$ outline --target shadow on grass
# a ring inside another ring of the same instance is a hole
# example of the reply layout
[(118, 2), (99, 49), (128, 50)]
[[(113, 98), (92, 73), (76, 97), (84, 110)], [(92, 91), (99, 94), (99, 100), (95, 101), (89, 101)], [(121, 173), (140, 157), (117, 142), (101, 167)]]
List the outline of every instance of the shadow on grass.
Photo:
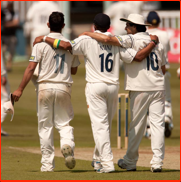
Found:
[[(7, 136), (3, 136), (3, 138), (6, 137), (33, 137), (35, 135), (29, 135), (15, 134), (10, 134)], [(2, 136), (1, 135), (1, 137), (2, 137)]]
[[(85, 172), (93, 172), (96, 173), (96, 171), (95, 170), (59, 170), (59, 171), (54, 171), (54, 172), (71, 172), (71, 173), (85, 173)], [(120, 173), (123, 172), (123, 171), (118, 171), (118, 170), (115, 171), (110, 173)], [(126, 172), (124, 171), (124, 172)]]
[[(154, 172), (154, 174), (158, 174), (161, 173), (159, 174), (164, 173), (173, 172), (171, 173), (176, 172), (180, 172), (180, 170), (168, 169), (162, 169), (162, 172)], [(119, 172), (125, 172), (129, 173), (134, 172), (151, 172), (150, 169), (139, 170), (137, 169), (136, 171), (132, 171), (122, 170)]]
[(166, 140), (169, 139), (180, 139), (180, 136), (173, 136), (175, 137), (165, 138)]
[[(72, 173), (81, 173), (92, 172), (96, 173), (96, 171), (94, 170), (55, 170), (54, 173), (65, 173), (63, 172)], [(146, 169), (144, 170), (130, 171), (122, 170), (118, 171), (120, 170), (117, 170), (113, 172), (110, 173), (130, 173), (135, 172), (133, 173), (144, 172), (149, 172), (151, 173), (150, 169)], [(171, 173), (176, 172), (180, 172), (180, 170), (173, 170), (169, 169), (166, 169), (162, 170), (162, 172), (156, 172), (152, 174), (159, 174), (173, 172)], [(33, 170), (35, 171), (28, 171), (31, 172), (39, 172), (43, 173), (42, 172), (38, 170)], [(47, 172), (50, 173), (52, 172)]]

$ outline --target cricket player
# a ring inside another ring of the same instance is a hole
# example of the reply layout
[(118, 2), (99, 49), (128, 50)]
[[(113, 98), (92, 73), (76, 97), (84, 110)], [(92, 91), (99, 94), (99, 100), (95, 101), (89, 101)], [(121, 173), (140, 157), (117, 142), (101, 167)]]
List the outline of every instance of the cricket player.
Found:
[[(93, 156), (94, 164), (94, 169), (99, 173), (107, 173), (115, 171), (113, 160), (113, 155), (111, 149), (110, 136), (111, 130), (112, 120), (116, 111), (117, 103), (117, 98), (119, 87), (119, 73), (120, 59), (126, 60), (124, 61), (130, 64), (133, 60), (136, 61), (140, 61), (149, 54), (149, 53), (154, 46), (151, 45), (144, 49), (145, 52), (140, 52), (138, 53), (132, 49), (127, 49), (98, 42), (91, 38), (87, 36), (82, 36), (68, 43), (61, 40), (60, 44), (56, 45), (55, 42), (58, 41), (47, 37), (42, 36), (35, 39), (35, 43), (40, 42), (44, 39), (48, 43), (62, 49), (66, 49), (71, 50), (74, 55), (84, 55), (86, 74), (86, 80), (87, 82), (85, 92), (88, 110), (91, 122), (92, 130), (95, 143), (95, 148)], [(110, 17), (104, 14), (100, 13), (95, 16), (94, 21), (94, 26), (95, 30), (98, 34), (102, 34), (112, 36), (111, 34), (107, 32), (110, 26)]]
[[(147, 17), (147, 23), (151, 24), (151, 26), (148, 26), (147, 32), (150, 34), (153, 34), (158, 36), (160, 41), (163, 46), (166, 59), (167, 63), (166, 65), (165, 80), (165, 136), (168, 137), (171, 135), (171, 131), (173, 128), (173, 116), (172, 111), (171, 96), (170, 79), (171, 75), (169, 71), (168, 70), (170, 66), (169, 65), (168, 55), (168, 51), (170, 51), (170, 44), (169, 37), (166, 31), (165, 31), (158, 29), (159, 25), (161, 21), (159, 15), (154, 11), (149, 12), (149, 13)], [(147, 133), (149, 133), (150, 127), (149, 120), (149, 116), (148, 118)]]
[[(1, 52), (1, 126), (4, 121), (7, 115), (8, 114), (4, 112), (3, 108), (3, 104), (9, 100), (9, 98), (8, 98), (10, 94), (10, 88), (9, 83), (7, 77), (7, 73), (4, 62), (2, 53), (2, 49)], [(8, 133), (7, 132), (3, 130), (2, 125), (1, 128), (1, 136), (8, 136)]]
[[(33, 48), (32, 53), (29, 64), (25, 71), (22, 82), (17, 90), (13, 92), (13, 97), (14, 101), (18, 101), (31, 78), (38, 63), (39, 65), (39, 71), (37, 83), (38, 83), (38, 131), (40, 139), (40, 143), (42, 156), (41, 163), (42, 163), (41, 170), (43, 172), (54, 171), (54, 152), (53, 129), (54, 125), (58, 131), (60, 135), (61, 151), (65, 158), (65, 165), (71, 169), (75, 167), (74, 150), (75, 143), (74, 142), (73, 128), (68, 123), (74, 118), (74, 114), (71, 102), (71, 89), (73, 81), (71, 75), (72, 74), (76, 74), (78, 67), (80, 63), (77, 57), (73, 56), (70, 52), (62, 50), (55, 49), (46, 43), (42, 43), (36, 44)], [(69, 41), (62, 36), (61, 32), (64, 26), (64, 15), (59, 12), (53, 12), (49, 17), (49, 21), (47, 24), (50, 29), (50, 34), (48, 34), (49, 37), (61, 39), (65, 41)]]
[(149, 26), (149, 24), (145, 24), (143, 16), (138, 14), (130, 14), (127, 19), (122, 17), (120, 20), (125, 21), (126, 25), (125, 29), (128, 35), (111, 37), (86, 32), (85, 35), (89, 35), (97, 40), (102, 42), (106, 42), (112, 45), (117, 45), (124, 47), (131, 47), (137, 51), (145, 47), (148, 43), (152, 42), (157, 45), (152, 51), (149, 56), (139, 63), (137, 62), (133, 62), (130, 64), (124, 64), (125, 68), (125, 90), (129, 90), (131, 117), (131, 121), (129, 130), (128, 143), (128, 148), (124, 159), (120, 159), (118, 162), (118, 166), (129, 171), (136, 171), (136, 164), (139, 156), (138, 154), (138, 150), (147, 122), (147, 111), (149, 111), (149, 115), (151, 132), (151, 146), (153, 154), (152, 159), (150, 163), (152, 172), (161, 172), (163, 163), (164, 155), (164, 134), (165, 126), (164, 119), (165, 113), (164, 109), (165, 97), (164, 77), (166, 60), (164, 53), (163, 45), (161, 43), (157, 44), (156, 40), (151, 40), (149, 35), (146, 31), (146, 26)]
[(6, 71), (10, 72), (11, 71), (12, 71), (13, 62), (13, 58), (16, 52), (16, 47), (17, 41), (16, 32), (19, 26), (19, 16), (18, 12), (14, 11), (14, 2), (12, 1), (7, 1), (7, 7), (1, 9), (1, 38), (3, 45), (5, 48), (5, 50), (3, 52), (7, 51), (8, 53), (6, 57)]
[(46, 34), (46, 36), (49, 32), (49, 30), (46, 24), (48, 21), (49, 16), (52, 12), (59, 11), (60, 11), (60, 9), (57, 3), (58, 2), (48, 1), (40, 1), (36, 2), (33, 2), (33, 3), (30, 7), (27, 12), (25, 26), (24, 28), (26, 36), (30, 35), (31, 41), (30, 39), (30, 43), (31, 49), (33, 46), (33, 42), (36, 37), (42, 35), (42, 34)]

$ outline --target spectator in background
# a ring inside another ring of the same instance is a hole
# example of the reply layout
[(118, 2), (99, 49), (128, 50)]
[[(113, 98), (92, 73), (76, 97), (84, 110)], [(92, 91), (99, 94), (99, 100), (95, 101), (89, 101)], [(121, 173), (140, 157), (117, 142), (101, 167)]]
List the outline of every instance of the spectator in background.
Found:
[(104, 13), (108, 15), (111, 19), (111, 25), (113, 29), (113, 34), (116, 35), (122, 35), (127, 34), (125, 30), (126, 23), (120, 21), (120, 17), (128, 17), (129, 14), (134, 13), (140, 14), (142, 9), (142, 7), (144, 3), (143, 1), (121, 1), (119, 2), (113, 3)]
[(31, 49), (33, 46), (33, 42), (37, 36), (50, 34), (49, 33), (49, 30), (47, 26), (47, 24), (49, 16), (52, 12), (59, 11), (60, 11), (60, 9), (57, 3), (58, 2), (48, 1), (40, 1), (36, 2), (33, 2), (33, 3), (28, 10), (26, 17), (26, 21), (24, 29), (25, 29), (25, 34), (26, 36), (30, 36), (30, 43)]
[(2, 39), (3, 46), (7, 47), (5, 49), (8, 53), (8, 55), (6, 56), (7, 62), (7, 66), (6, 64), (7, 70), (7, 71), (11, 71), (12, 69), (12, 63), (15, 52), (16, 45), (17, 41), (16, 36), (16, 31), (19, 26), (19, 17), (18, 13), (14, 11), (14, 7), (13, 2), (9, 1), (11, 2), (7, 2), (7, 7), (3, 9), (2, 10), (1, 15), (2, 13), (1, 22), (2, 27), (1, 31)]
[[(158, 14), (154, 11), (150, 11), (147, 17), (147, 23), (151, 24), (152, 25), (148, 27), (147, 32), (151, 34), (157, 35), (160, 41), (164, 48), (165, 55), (167, 63), (166, 65), (165, 82), (165, 136), (168, 137), (171, 135), (171, 131), (173, 128), (173, 118), (172, 111), (171, 96), (170, 79), (171, 75), (168, 70), (170, 66), (169, 64), (168, 55), (168, 51), (170, 51), (170, 42), (169, 37), (166, 31), (162, 30), (159, 29), (159, 25), (161, 21), (161, 20)], [(150, 130), (149, 125), (149, 118), (148, 121), (147, 132), (146, 136), (149, 137), (150, 137), (148, 133), (150, 133), (149, 130)]]
[[(2, 53), (2, 49), (1, 52), (1, 125), (4, 120), (5, 120), (7, 113), (6, 114), (3, 110), (3, 105), (7, 100), (8, 102), (8, 97), (10, 94), (10, 87), (7, 79), (7, 75), (5, 67), (3, 58)], [(3, 130), (2, 125), (1, 127), (1, 136), (8, 136), (8, 133)]]

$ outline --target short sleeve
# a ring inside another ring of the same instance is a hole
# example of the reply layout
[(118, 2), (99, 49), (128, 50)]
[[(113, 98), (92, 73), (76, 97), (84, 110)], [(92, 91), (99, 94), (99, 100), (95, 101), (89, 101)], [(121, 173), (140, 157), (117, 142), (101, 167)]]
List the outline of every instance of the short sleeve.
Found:
[(133, 39), (131, 35), (122, 35), (124, 36), (119, 35), (117, 36), (115, 36), (118, 40), (121, 46), (122, 47), (127, 48), (131, 48), (133, 45)]
[(40, 46), (41, 45), (37, 44), (33, 47), (32, 53), (30, 57), (29, 61), (34, 62), (40, 62), (41, 60), (41, 56), (42, 56), (40, 48)]
[(120, 50), (121, 60), (126, 63), (131, 63), (134, 59), (135, 55), (136, 56), (137, 53), (138, 52), (131, 48), (120, 48)]
[(88, 48), (88, 39), (90, 39), (90, 37), (86, 36), (80, 36), (80, 37), (75, 39), (71, 41), (69, 41), (72, 47), (72, 51), (73, 55), (84, 55), (84, 51), (85, 53)]

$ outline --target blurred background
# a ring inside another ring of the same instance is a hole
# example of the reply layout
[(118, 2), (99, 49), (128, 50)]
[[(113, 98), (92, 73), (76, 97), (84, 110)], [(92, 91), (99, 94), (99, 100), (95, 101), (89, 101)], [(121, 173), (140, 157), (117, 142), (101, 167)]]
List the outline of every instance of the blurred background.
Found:
[[(16, 42), (15, 51), (13, 57), (13, 61), (21, 61), (27, 60), (29, 55), (31, 54), (32, 40), (35, 36), (47, 34), (49, 30), (46, 26), (48, 19), (51, 9), (63, 12), (65, 16), (65, 26), (63, 34), (66, 38), (70, 39), (74, 39), (80, 34), (85, 31), (93, 31), (92, 26), (93, 19), (96, 14), (101, 12), (105, 12), (111, 17), (112, 21), (112, 25), (110, 31), (116, 34), (127, 34), (124, 30), (124, 25), (118, 19), (122, 17), (127, 17), (131, 13), (139, 13), (145, 16), (145, 20), (150, 10), (151, 11), (157, 11), (161, 19), (161, 22), (159, 26), (161, 29), (165, 29), (169, 34), (171, 49), (169, 55), (169, 62), (178, 62), (180, 51), (180, 1), (150, 1), (146, 2), (140, 1), (86, 1), (53, 1), (48, 3), (51, 5), (44, 5), (48, 2), (42, 1), (43, 2), (33, 1), (12, 1), (12, 8), (18, 20), (16, 26), (12, 28), (15, 32), (16, 38)], [(8, 7), (8, 1), (1, 1), (1, 7), (2, 13), (6, 14), (6, 10), (2, 11)], [(113, 6), (117, 6), (116, 16), (110, 13)], [(39, 31), (38, 28), (40, 24), (44, 24), (44, 28), (40, 27)], [(7, 20), (3, 21), (4, 15), (1, 16), (2, 23)], [(117, 31), (117, 27), (123, 30)], [(3, 30), (3, 23), (2, 25), (1, 34)]]
[[(35, 38), (40, 35), (45, 35), (49, 33), (49, 30), (46, 24), (48, 22), (48, 18), (52, 11), (60, 11), (64, 13), (65, 17), (65, 27), (62, 34), (69, 39), (73, 39), (77, 37), (84, 31), (94, 31), (92, 25), (94, 17), (97, 13), (103, 12), (109, 15), (111, 19), (111, 28), (108, 30), (115, 35), (121, 35), (126, 34), (125, 27), (125, 23), (118, 20), (122, 17), (127, 18), (129, 14), (134, 13), (142, 14), (146, 19), (150, 11), (156, 11), (160, 17), (161, 21), (159, 25), (159, 29), (165, 30), (168, 34), (170, 42), (170, 50), (168, 53), (168, 60), (170, 64), (170, 78), (173, 118), (173, 124), (174, 126), (171, 137), (167, 140), (169, 144), (174, 144), (179, 145), (180, 131), (180, 102), (179, 80), (177, 76), (177, 71), (180, 65), (179, 61), (180, 57), (180, 1), (150, 1), (146, 2), (142, 1), (1, 1), (1, 36), (2, 50), (1, 55), (5, 63), (7, 71), (7, 75), (9, 82), (5, 83), (11, 87), (7, 93), (12, 92), (18, 87), (23, 76), (24, 71), (29, 62), (29, 58), (31, 54), (32, 44)], [(4, 129), (10, 134), (9, 139), (16, 140), (14, 146), (19, 139), (21, 141), (22, 137), (29, 132), (37, 137), (36, 97), (33, 84), (30, 82), (25, 90), (23, 95), (19, 102), (15, 104), (15, 115), (13, 123), (5, 122), (4, 121), (1, 116), (1, 122)], [(84, 91), (86, 82), (85, 77), (84, 58), (80, 57), (81, 64), (79, 67), (77, 75), (73, 76), (74, 84), (73, 83), (72, 101), (75, 117), (71, 124), (75, 127), (75, 141), (78, 141), (78, 145), (83, 146), (94, 146), (93, 142), (90, 124), (90, 120), (88, 115)], [(113, 122), (112, 145), (116, 147), (116, 127), (116, 114)], [(120, 93), (125, 92), (124, 89), (123, 82), (124, 72), (120, 71)], [(7, 133), (1, 128), (1, 136), (3, 131), (6, 137)], [(146, 140), (142, 140), (145, 145), (149, 145)], [(1, 106), (2, 104), (2, 90), (1, 88)], [(5, 120), (9, 120), (9, 115)], [(35, 145), (33, 141), (30, 145)], [(59, 138), (58, 133), (55, 137)], [(28, 145), (26, 141), (24, 145)], [(84, 140), (86, 136), (88, 139)], [(85, 141), (91, 141), (91, 143), (87, 142)]]

